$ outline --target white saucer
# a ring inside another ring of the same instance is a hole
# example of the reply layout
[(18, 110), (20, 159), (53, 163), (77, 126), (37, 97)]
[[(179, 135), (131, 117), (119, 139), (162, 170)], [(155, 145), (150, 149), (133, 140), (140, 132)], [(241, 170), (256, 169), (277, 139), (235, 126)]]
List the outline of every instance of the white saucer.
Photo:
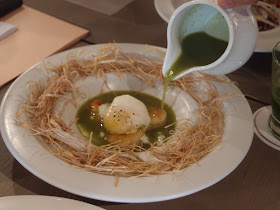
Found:
[(254, 130), (256, 135), (265, 143), (275, 149), (280, 150), (280, 140), (277, 139), (271, 132), (268, 124), (271, 112), (271, 106), (265, 106), (267, 107), (263, 107), (256, 111), (253, 116), (254, 122)]

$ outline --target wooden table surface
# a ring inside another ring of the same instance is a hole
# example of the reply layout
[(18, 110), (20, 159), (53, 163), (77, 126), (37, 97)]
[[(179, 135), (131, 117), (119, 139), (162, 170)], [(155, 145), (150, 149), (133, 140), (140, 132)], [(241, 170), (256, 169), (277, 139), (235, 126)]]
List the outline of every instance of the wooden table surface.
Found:
[[(252, 145), (248, 153), (245, 158), (235, 170), (221, 181), (210, 187), (191, 195), (176, 199), (160, 202), (136, 204), (115, 203), (107, 202), (84, 198), (64, 191), (46, 183), (35, 176), (28, 171), (16, 161), (6, 147), (2, 139), (0, 142), (0, 196), (25, 195), (49, 195), (75, 199), (96, 205), (106, 209), (280, 209), (280, 151), (273, 149), (265, 144), (254, 135)], [(89, 35), (71, 48), (98, 43), (119, 42), (148, 44), (157, 46), (166, 47), (166, 31), (167, 25), (158, 15), (156, 11), (152, 0), (135, 0), (130, 4), (114, 15), (110, 16), (73, 4), (63, 0), (51, 0), (47, 1), (39, 0), (25, 0), (24, 3), (29, 6), (64, 20), (91, 30)], [(253, 113), (260, 108), (269, 104), (271, 99), (271, 53), (254, 53), (250, 59), (243, 67), (236, 71), (227, 75), (230, 79), (237, 82), (240, 89), (246, 96)], [(1, 87), (0, 94), (1, 101), (12, 81)]]

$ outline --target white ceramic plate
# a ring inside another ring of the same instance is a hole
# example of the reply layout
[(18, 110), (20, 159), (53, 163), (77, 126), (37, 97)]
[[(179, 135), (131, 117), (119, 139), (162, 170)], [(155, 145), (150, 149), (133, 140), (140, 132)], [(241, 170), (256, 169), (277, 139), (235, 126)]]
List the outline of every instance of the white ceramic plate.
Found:
[(65, 209), (70, 210), (102, 210), (102, 208), (93, 205), (78, 201), (59, 197), (46, 196), (32, 195), (23, 195), (19, 196), (13, 196), (1, 197), (0, 200), (0, 209), (3, 210), (46, 210), (57, 209), (61, 210)]
[[(46, 182), (59, 188), (75, 194), (90, 198), (101, 200), (119, 202), (151, 202), (172, 199), (188, 195), (208, 187), (221, 180), (235, 169), (243, 159), (249, 150), (253, 136), (253, 129), (252, 114), (249, 106), (245, 98), (241, 96), (233, 96), (225, 100), (224, 104), (225, 120), (225, 127), (223, 139), (223, 143), (215, 150), (200, 161), (198, 165), (192, 166), (178, 172), (174, 175), (170, 174), (157, 176), (138, 178), (128, 178), (120, 177), (118, 186), (114, 188), (115, 177), (93, 173), (78, 169), (62, 161), (48, 152), (34, 137), (30, 136), (27, 130), (15, 124), (14, 118), (19, 103), (23, 100), (26, 95), (26, 89), (22, 87), (30, 80), (42, 80), (47, 79), (46, 73), (42, 69), (42, 62), (31, 68), (20, 76), (11, 86), (4, 97), (2, 103), (0, 113), (1, 130), (2, 136), (8, 148), (15, 158), (29, 171)], [(66, 56), (70, 53), (77, 54), (83, 50), (95, 54), (102, 45), (92, 45), (63, 52), (46, 59), (54, 64), (60, 64), (66, 61)], [(119, 44), (120, 49), (127, 53), (142, 55), (144, 53), (149, 57), (148, 50), (155, 49), (165, 52), (165, 49), (151, 46), (134, 44)], [(234, 84), (217, 84), (217, 88), (221, 91), (227, 93), (234, 93), (241, 95), (240, 91)], [(192, 104), (187, 98), (182, 97), (182, 100), (185, 105), (178, 110), (187, 112), (192, 111)], [(137, 85), (126, 82), (128, 88)], [(175, 109), (176, 115), (179, 113)], [(91, 92), (92, 88), (88, 91)]]
[[(258, 40), (257, 40), (255, 52), (271, 52), (273, 48), (280, 40), (280, 26), (276, 28), (268, 31), (260, 32), (259, 32), (258, 36)], [(181, 5), (186, 2), (190, 1), (191, 0), (154, 0), (155, 7), (160, 17), (168, 23), (174, 11)], [(279, 11), (280, 13), (280, 8)]]

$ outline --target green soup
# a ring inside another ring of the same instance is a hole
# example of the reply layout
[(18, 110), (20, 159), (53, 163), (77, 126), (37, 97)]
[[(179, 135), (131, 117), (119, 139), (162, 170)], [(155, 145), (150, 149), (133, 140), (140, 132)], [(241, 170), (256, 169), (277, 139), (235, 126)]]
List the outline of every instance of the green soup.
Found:
[[(110, 143), (106, 139), (106, 135), (110, 134), (99, 121), (94, 118), (97, 117), (93, 115), (90, 104), (91, 102), (96, 100), (100, 100), (105, 103), (111, 103), (116, 96), (124, 95), (125, 94), (130, 95), (136, 98), (141, 101), (145, 104), (147, 108), (154, 107), (161, 107), (161, 100), (153, 96), (144, 93), (133, 91), (117, 91), (113, 92), (107, 92), (94, 97), (90, 99), (83, 104), (81, 106), (77, 111), (76, 116), (78, 119), (77, 124), (76, 122), (77, 127), (82, 135), (89, 139), (91, 131), (92, 133), (92, 143), (98, 146)], [(175, 129), (176, 116), (174, 112), (171, 107), (164, 103), (164, 109), (167, 114), (166, 124), (159, 128), (151, 130), (148, 129), (145, 134), (148, 138), (149, 142), (152, 143), (157, 142), (159, 137), (162, 135), (166, 137), (170, 136), (169, 132)], [(144, 144), (142, 148), (148, 148), (150, 144)], [(167, 128), (163, 128), (166, 126), (166, 125), (174, 124)]]

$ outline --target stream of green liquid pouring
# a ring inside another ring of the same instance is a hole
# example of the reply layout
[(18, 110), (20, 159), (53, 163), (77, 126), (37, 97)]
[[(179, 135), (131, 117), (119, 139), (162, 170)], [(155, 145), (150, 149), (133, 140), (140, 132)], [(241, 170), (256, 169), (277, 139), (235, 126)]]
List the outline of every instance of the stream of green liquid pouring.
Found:
[(197, 32), (186, 36), (182, 41), (181, 46), (182, 52), (171, 66), (164, 76), (165, 76), (164, 92), (162, 97), (161, 110), (164, 106), (165, 99), (168, 83), (174, 79), (177, 76), (183, 72), (193, 67), (202, 66), (210, 64), (220, 58), (227, 48), (228, 42), (211, 36), (204, 32)]

